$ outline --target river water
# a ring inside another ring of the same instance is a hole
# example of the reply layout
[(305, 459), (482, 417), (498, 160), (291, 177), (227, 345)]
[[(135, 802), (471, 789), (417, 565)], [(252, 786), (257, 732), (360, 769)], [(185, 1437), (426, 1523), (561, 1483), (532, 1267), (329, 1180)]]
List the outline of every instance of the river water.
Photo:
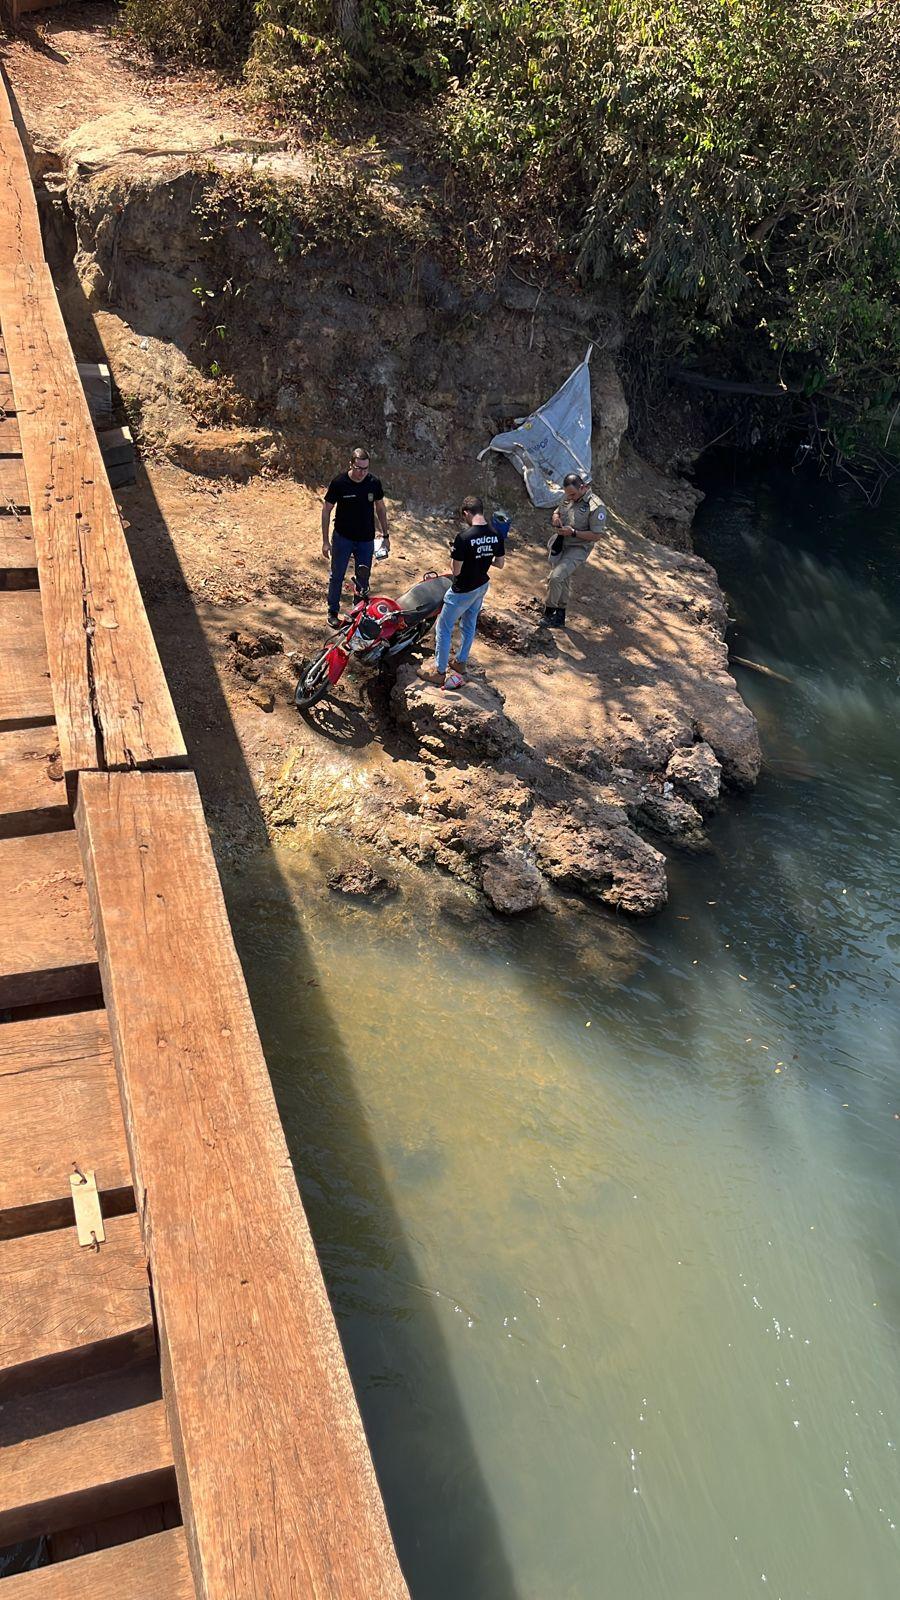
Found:
[(830, 490), (787, 475), (716, 483), (699, 518), (697, 546), (716, 563), (736, 618), (735, 650), (788, 676), (790, 684), (743, 672), (740, 685), (759, 718), (768, 767), (754, 796), (732, 803), (714, 825), (709, 858), (673, 864), (671, 907), (651, 924), (624, 924), (593, 912), (515, 923), (487, 921), (441, 882), (423, 896), (413, 879), (380, 911), (347, 905), (321, 887), (334, 844), (316, 839), (308, 855), (285, 852), (229, 884), (229, 897), (282, 1112), (413, 1600), (840, 1600), (894, 1600), (900, 1591), (900, 1098), (897, 995), (900, 769), (897, 734), (900, 507), (865, 513)]

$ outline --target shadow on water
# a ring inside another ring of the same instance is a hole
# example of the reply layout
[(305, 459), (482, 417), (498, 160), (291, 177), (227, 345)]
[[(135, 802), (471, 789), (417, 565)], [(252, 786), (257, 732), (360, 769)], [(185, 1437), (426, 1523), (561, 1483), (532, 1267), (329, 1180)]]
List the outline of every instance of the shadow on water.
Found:
[[(451, 1372), (443, 1334), (424, 1296), (416, 1301), (415, 1315), (397, 1312), (395, 1284), (415, 1285), (416, 1273), (337, 1027), (316, 987), (308, 986), (290, 1050), (290, 1067), (282, 1063), (271, 1072), (299, 1185), (333, 1305), (403, 1570), (416, 1600), (455, 1600), (464, 1595), (517, 1600), (517, 1591)], [(126, 514), (141, 521), (141, 541), (131, 538), (131, 553), (207, 811), (213, 823), (222, 792), (246, 819), (248, 836), (262, 842), (265, 832), (254, 787), (182, 567), (149, 480), (139, 467), (139, 482), (126, 496)], [(80, 359), (107, 359), (70, 261), (55, 262), (55, 275)], [(289, 889), (282, 883), (281, 932), (293, 970), (310, 968), (302, 924)], [(267, 1015), (266, 984), (250, 968), (248, 986), (270, 1070), (285, 1041), (274, 1037)], [(304, 1035), (315, 1035), (324, 1064), (311, 1071), (304, 1057)], [(283, 1093), (289, 1069), (293, 1112), (287, 1112)], [(372, 1306), (379, 1307), (377, 1342), (372, 1340)], [(379, 1288), (379, 1277), (390, 1274), (390, 1294)], [(302, 1118), (298, 1113), (298, 1075), (302, 1075)], [(450, 1458), (455, 1466), (452, 1483), (443, 1465)], [(414, 1385), (400, 1379), (412, 1372), (419, 1374)], [(95, 348), (82, 348), (89, 329)], [(242, 956), (242, 929), (233, 930)]]

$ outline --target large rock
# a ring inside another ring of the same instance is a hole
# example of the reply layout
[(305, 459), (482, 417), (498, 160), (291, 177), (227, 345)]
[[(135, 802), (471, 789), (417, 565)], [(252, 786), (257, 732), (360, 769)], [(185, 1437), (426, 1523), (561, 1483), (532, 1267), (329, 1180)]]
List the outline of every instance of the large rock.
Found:
[(637, 722), (631, 714), (623, 711), (619, 713), (611, 752), (615, 765), (633, 770), (658, 771), (664, 767), (673, 749), (685, 745), (690, 745), (694, 735), (686, 721), (662, 712), (655, 714), (650, 725)]
[(682, 849), (690, 851), (707, 849), (707, 841), (703, 831), (703, 820), (699, 810), (688, 800), (676, 794), (670, 782), (661, 787), (651, 784), (644, 786), (637, 804), (630, 813), (635, 821)]
[(398, 722), (414, 734), (421, 749), (447, 760), (492, 760), (521, 751), (523, 747), (522, 734), (504, 713), (504, 696), (484, 680), (469, 679), (459, 691), (450, 692), (421, 680), (414, 665), (400, 667), (391, 695), (391, 705)]
[(562, 887), (576, 889), (612, 907), (639, 916), (654, 914), (666, 904), (667, 892), (664, 856), (625, 824), (624, 813), (613, 807), (556, 807), (538, 805), (529, 823), (530, 839), (544, 874)]
[(537, 868), (521, 851), (510, 849), (486, 858), (482, 879), (482, 889), (491, 906), (497, 911), (506, 914), (519, 914), (536, 908), (541, 902), (543, 882), (541, 874)]
[(722, 777), (722, 767), (709, 744), (702, 740), (688, 749), (676, 749), (666, 766), (666, 776), (679, 792), (688, 798), (705, 814), (714, 810), (719, 800)]
[(716, 709), (714, 718), (707, 719), (702, 713), (697, 719), (697, 730), (702, 740), (709, 744), (721, 765), (724, 781), (737, 789), (751, 789), (758, 779), (761, 763), (761, 752), (756, 721), (752, 713), (742, 700), (735, 686), (730, 683), (729, 691)]

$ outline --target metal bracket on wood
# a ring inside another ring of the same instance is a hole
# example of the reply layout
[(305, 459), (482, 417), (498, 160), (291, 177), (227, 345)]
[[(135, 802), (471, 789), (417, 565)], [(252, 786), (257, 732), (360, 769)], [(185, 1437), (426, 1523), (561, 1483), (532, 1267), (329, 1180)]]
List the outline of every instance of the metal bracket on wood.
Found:
[(101, 1243), (105, 1242), (105, 1233), (94, 1168), (82, 1170), (74, 1163), (74, 1169), (70, 1178), (78, 1241), (80, 1246), (99, 1250)]

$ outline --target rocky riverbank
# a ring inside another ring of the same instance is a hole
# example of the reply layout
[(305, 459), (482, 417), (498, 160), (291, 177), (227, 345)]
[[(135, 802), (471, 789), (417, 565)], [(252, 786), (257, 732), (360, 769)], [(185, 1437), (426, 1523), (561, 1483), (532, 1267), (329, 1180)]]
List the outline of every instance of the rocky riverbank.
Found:
[[(119, 55), (102, 28), (55, 15), (53, 51), (37, 53), (19, 40), (4, 57), (33, 140), (60, 291), (79, 357), (107, 360), (144, 455), (137, 484), (119, 495), (140, 580), (221, 852), (234, 853), (273, 836), (301, 840), (310, 828), (342, 834), (352, 855), (397, 856), (453, 874), (501, 912), (527, 911), (570, 891), (637, 916), (658, 911), (667, 898), (665, 851), (706, 849), (706, 823), (726, 793), (755, 783), (760, 759), (756, 727), (728, 671), (724, 602), (713, 570), (691, 552), (689, 527), (699, 495), (685, 479), (637, 457), (627, 438), (628, 410), (616, 364), (623, 334), (615, 293), (590, 298), (524, 284), (512, 271), (477, 285), (443, 257), (415, 195), (415, 170), (365, 156), (355, 174), (365, 193), (365, 247), (347, 251), (324, 228), (322, 165), (259, 138), (235, 115), (213, 114), (200, 86), (147, 73)], [(296, 667), (322, 640), (325, 578), (318, 529), (320, 490), (356, 442), (366, 442), (385, 485), (394, 528), (394, 558), (377, 572), (386, 593), (398, 594), (428, 568), (445, 567), (455, 504), (473, 488), (512, 510), (515, 526), (506, 567), (492, 583), (469, 685), (455, 697), (424, 685), (410, 662), (391, 679), (345, 678), (334, 698), (301, 721), (290, 704)], [(609, 534), (582, 571), (564, 635), (538, 628), (548, 529), (506, 464), (474, 459), (490, 434), (555, 389), (592, 341), (596, 484), (610, 506)], [(330, 201), (343, 205), (346, 171)], [(102, 96), (95, 74), (102, 45)]]

